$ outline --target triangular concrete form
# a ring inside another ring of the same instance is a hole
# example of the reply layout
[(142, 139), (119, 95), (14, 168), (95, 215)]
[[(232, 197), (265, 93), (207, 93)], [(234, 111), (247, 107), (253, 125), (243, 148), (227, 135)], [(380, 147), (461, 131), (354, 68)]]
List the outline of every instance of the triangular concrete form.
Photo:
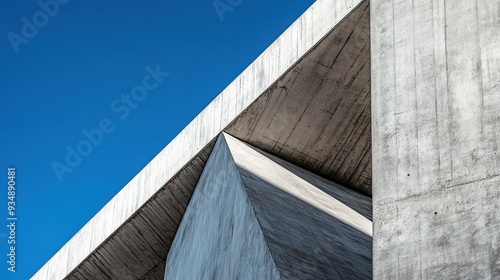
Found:
[(221, 134), (203, 172), (174, 240), (167, 259), (165, 279), (370, 279), (372, 275), (372, 242), (371, 199), (345, 188), (253, 147), (226, 134)]

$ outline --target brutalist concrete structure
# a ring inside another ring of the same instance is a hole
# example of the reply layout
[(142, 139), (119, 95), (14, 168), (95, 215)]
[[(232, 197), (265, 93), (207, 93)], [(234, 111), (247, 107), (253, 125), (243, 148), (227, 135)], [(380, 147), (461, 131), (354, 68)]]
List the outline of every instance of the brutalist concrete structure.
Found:
[(369, 279), (372, 274), (372, 242), (371, 201), (368, 197), (345, 188), (249, 145), (228, 135), (221, 134), (203, 171), (192, 198), (185, 213), (167, 258), (165, 279), (326, 279), (352, 277), (358, 279)]
[(174, 139), (48, 262), (31, 279), (443, 279), (500, 279), (500, 109), (500, 1), (458, 1), (318, 0)]

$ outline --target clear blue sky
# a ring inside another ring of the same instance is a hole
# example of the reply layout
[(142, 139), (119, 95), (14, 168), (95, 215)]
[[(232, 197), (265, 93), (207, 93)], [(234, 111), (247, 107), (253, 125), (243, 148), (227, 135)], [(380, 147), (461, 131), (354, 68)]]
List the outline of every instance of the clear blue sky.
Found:
[[(52, 256), (212, 100), (297, 18), (315, 1), (309, 0), (244, 1), (230, 0), (219, 0), (219, 9), (230, 8), (226, 11), (214, 9), (213, 0), (197, 1), (75, 1), (61, 0), (56, 9), (53, 4), (43, 8), (35, 1), (2, 1), (0, 5), (1, 53), (0, 91), (3, 97), (1, 104), (0, 172), (3, 176), (0, 191), (0, 228), (0, 279), (28, 279)], [(9, 253), (7, 219), (7, 167), (16, 167), (16, 273), (9, 272), (7, 262)], [(90, 149), (82, 131), (98, 129), (103, 118), (106, 132), (100, 137), (96, 134)], [(160, 71), (169, 73), (168, 77), (146, 78), (147, 94), (142, 93), (143, 79), (158, 66)], [(66, 159), (69, 149), (78, 152), (85, 154), (80, 160), (70, 157), (69, 166)], [(123, 100), (121, 94), (130, 95), (133, 90), (137, 99)], [(59, 179), (54, 169), (55, 165), (59, 171)]]

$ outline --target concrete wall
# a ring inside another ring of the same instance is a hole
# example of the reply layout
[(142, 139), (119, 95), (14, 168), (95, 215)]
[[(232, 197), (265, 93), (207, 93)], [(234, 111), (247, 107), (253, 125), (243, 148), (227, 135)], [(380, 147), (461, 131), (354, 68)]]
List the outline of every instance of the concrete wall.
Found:
[(343, 279), (347, 278), (370, 279), (372, 274), (371, 257), (372, 239), (371, 200), (367, 197), (345, 188), (250, 146), (226, 134), (220, 137), (204, 170), (172, 245), (166, 264), (165, 279)]
[(500, 154), (500, 0), (468, 0), (446, 1), (440, 0), (404, 1), (372, 0), (371, 4), (373, 184), (374, 220), (374, 279), (500, 279)]

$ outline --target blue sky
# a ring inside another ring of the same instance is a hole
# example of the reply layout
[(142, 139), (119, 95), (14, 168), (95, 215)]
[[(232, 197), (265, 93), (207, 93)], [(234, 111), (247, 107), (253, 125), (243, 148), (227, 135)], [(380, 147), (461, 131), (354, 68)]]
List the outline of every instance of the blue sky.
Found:
[(41, 0), (48, 5), (44, 8), (36, 1), (2, 1), (0, 5), (1, 31), (3, 38), (0, 44), (0, 91), (3, 97), (1, 104), (0, 173), (4, 173), (4, 187), (0, 188), (0, 219), (7, 225), (7, 167), (16, 167), (16, 273), (8, 272), (8, 226), (0, 227), (0, 279), (28, 279), (52, 256), (212, 100), (297, 18), (315, 1), (310, 0), (272, 1), (218, 0), (219, 13), (212, 0), (196, 1), (111, 1)]

